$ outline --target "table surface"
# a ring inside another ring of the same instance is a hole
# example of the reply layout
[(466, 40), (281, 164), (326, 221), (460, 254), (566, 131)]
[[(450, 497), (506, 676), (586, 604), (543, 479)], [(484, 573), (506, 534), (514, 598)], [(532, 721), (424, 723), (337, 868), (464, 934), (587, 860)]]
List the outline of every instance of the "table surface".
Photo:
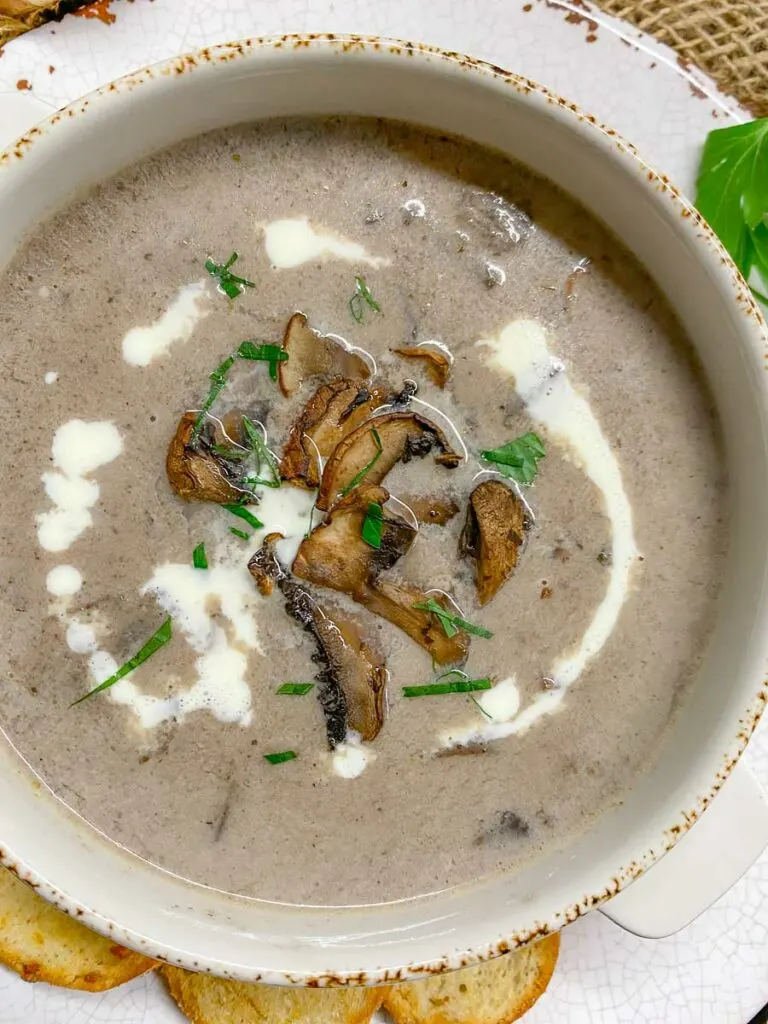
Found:
[[(630, 138), (647, 158), (690, 193), (701, 143), (709, 130), (749, 116), (699, 74), (680, 66), (672, 52), (576, 0), (577, 6), (545, 0), (430, 0), (429, 4), (403, 0), (180, 0), (105, 0), (101, 5), (102, 18), (70, 17), (12, 41), (0, 57), (0, 144), (4, 144), (57, 107), (123, 73), (182, 51), (244, 36), (287, 32), (344, 31), (405, 37), (464, 51), (527, 75), (568, 96)], [(679, 934), (661, 941), (644, 940), (624, 932), (597, 912), (578, 921), (563, 934), (561, 960), (548, 992), (524, 1020), (532, 1024), (746, 1024), (768, 998), (768, 851), (720, 901)], [(26, 984), (0, 968), (0, 1024), (178, 1024), (182, 1019), (153, 975), (114, 991), (96, 996)], [(768, 789), (768, 723), (763, 723), (744, 758)]]

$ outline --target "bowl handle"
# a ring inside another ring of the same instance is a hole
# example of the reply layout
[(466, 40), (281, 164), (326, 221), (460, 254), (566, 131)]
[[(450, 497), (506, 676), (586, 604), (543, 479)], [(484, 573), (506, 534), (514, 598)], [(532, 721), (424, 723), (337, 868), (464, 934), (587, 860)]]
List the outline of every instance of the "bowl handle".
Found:
[(646, 938), (661, 938), (671, 935), (690, 923), (710, 906), (736, 882), (768, 846), (768, 802), (756, 780), (745, 764), (738, 764), (706, 812), (668, 854), (635, 882), (605, 904), (602, 913), (625, 930)]

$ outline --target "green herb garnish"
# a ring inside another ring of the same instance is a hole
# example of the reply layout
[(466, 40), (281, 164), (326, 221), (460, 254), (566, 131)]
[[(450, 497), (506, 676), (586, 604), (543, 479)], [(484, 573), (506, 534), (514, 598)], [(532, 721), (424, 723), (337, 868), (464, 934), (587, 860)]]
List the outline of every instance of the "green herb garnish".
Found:
[[(768, 285), (768, 117), (744, 124), (740, 124), (710, 132), (704, 144), (697, 182), (696, 206), (716, 233), (747, 281), (753, 268)], [(768, 304), (768, 297), (753, 288), (753, 292), (760, 301)]]
[(222, 507), (234, 515), (244, 520), (254, 529), (258, 529), (262, 528), (264, 524), (245, 506), (237, 504), (224, 504)]
[(297, 695), (302, 696), (310, 692), (314, 688), (314, 683), (300, 683), (288, 682), (281, 685), (276, 692), (279, 695)]
[(435, 601), (430, 598), (427, 602), (414, 604), (413, 608), (430, 612), (437, 616), (445, 633), (448, 638), (453, 638), (458, 632), (458, 628), (453, 624), (454, 616)]
[(362, 526), (361, 533), (363, 540), (370, 546), (375, 549), (380, 549), (382, 544), (383, 522), (383, 513), (382, 506), (374, 502), (369, 502)]
[(218, 280), (219, 288), (231, 299), (238, 297), (246, 287), (251, 288), (255, 287), (254, 283), (244, 278), (233, 274), (230, 269), (240, 256), (235, 250), (224, 264), (218, 264), (209, 257), (205, 260), (205, 267), (209, 274)]
[[(256, 477), (249, 477), (248, 482), (251, 487), (261, 485), (278, 489), (281, 485), (281, 481), (278, 462), (273, 452), (268, 448), (265, 439), (252, 421), (247, 416), (243, 416), (243, 425), (251, 450), (255, 456), (257, 465), (256, 472)], [(268, 468), (271, 475), (270, 479), (264, 478), (258, 475), (265, 464)]]
[(491, 638), (494, 634), (483, 627), (474, 624), (456, 615), (453, 619), (453, 624), (473, 635), (483, 638)]
[(277, 362), (286, 361), (290, 355), (279, 346), (271, 344), (262, 344), (258, 345), (251, 341), (245, 341), (240, 344), (236, 354), (241, 358), (253, 361), (265, 361), (269, 363), (269, 374), (272, 380), (277, 379)]
[(380, 436), (376, 428), (371, 428), (370, 432), (372, 436), (377, 450), (370, 462), (359, 471), (341, 492), (341, 497), (345, 496), (353, 490), (361, 482), (374, 466), (382, 454), (383, 448)]
[(263, 755), (265, 759), (271, 764), (278, 764), (296, 759), (298, 755), (293, 751), (289, 750), (284, 752), (272, 753)]
[(196, 444), (208, 411), (220, 393), (226, 385), (229, 371), (236, 360), (235, 356), (231, 355), (220, 364), (209, 376), (211, 385), (194, 426), (191, 439), (192, 445)]
[(435, 615), (439, 620), (447, 637), (452, 638), (460, 629), (482, 638), (491, 638), (494, 634), (483, 627), (474, 624), (448, 611), (433, 598), (429, 598), (425, 603), (417, 603), (411, 606), (415, 609), (427, 611)]
[(481, 456), (485, 461), (493, 463), (497, 468), (499, 472), (521, 484), (531, 484), (537, 475), (538, 469), (537, 462), (547, 454), (541, 440), (535, 432), (528, 432), (508, 443), (495, 449), (481, 452)]
[(469, 693), (476, 691), (488, 690), (492, 688), (491, 678), (470, 679), (460, 670), (452, 670), (441, 675), (435, 683), (416, 686), (403, 687), (403, 697), (417, 697), (437, 695), (452, 693)]
[(194, 568), (205, 570), (209, 567), (204, 543), (201, 543), (194, 548), (192, 559)]
[(169, 616), (158, 629), (133, 657), (126, 662), (111, 676), (103, 682), (73, 702), (70, 707), (75, 706), (95, 694), (110, 688), (147, 660), (170, 640), (172, 636), (172, 621)]
[(364, 278), (360, 276), (355, 276), (355, 291), (349, 302), (349, 307), (351, 314), (357, 323), (363, 323), (365, 306), (366, 305), (375, 312), (381, 312), (381, 308), (378, 302), (374, 298)]
[[(290, 356), (278, 346), (266, 344), (258, 346), (249, 340), (241, 343), (236, 352), (227, 357), (209, 376), (211, 385), (194, 426), (191, 441), (193, 445), (197, 443), (206, 415), (220, 393), (226, 385), (229, 371), (238, 358), (267, 361), (271, 378), (276, 379), (278, 362), (287, 360)], [(224, 457), (231, 459), (240, 459), (246, 457), (248, 453), (239, 454), (234, 450), (214, 446), (213, 450)]]
[(245, 532), (241, 530), (234, 527), (230, 527), (230, 533), (234, 535), (243, 540), (249, 540), (250, 536)]

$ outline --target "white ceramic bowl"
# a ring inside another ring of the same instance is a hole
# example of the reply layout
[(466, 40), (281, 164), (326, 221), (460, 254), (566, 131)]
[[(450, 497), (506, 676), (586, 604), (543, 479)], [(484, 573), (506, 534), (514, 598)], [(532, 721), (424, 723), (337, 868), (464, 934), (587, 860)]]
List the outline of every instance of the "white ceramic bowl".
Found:
[[(50, 118), (0, 156), (0, 265), (7, 263), (25, 232), (76, 192), (152, 151), (202, 131), (261, 117), (345, 112), (410, 120), (496, 147), (530, 165), (578, 198), (632, 248), (668, 296), (693, 340), (713, 386), (724, 429), (732, 492), (732, 544), (712, 646), (674, 731), (670, 732), (655, 765), (623, 802), (572, 844), (519, 872), (425, 898), (368, 908), (325, 909), (281, 906), (232, 896), (187, 882), (120, 850), (61, 805), (6, 744), (0, 751), (0, 857), (52, 901), (115, 939), (172, 962), (245, 979), (298, 984), (370, 983), (454, 967), (504, 951), (565, 924), (613, 896), (669, 850), (706, 808), (736, 763), (768, 698), (765, 676), (768, 651), (768, 356), (764, 323), (748, 291), (711, 232), (668, 182), (642, 162), (631, 147), (588, 115), (533, 83), (469, 58), (396, 41), (333, 37), (287, 38), (229, 44), (152, 67), (111, 84)], [(729, 812), (717, 829), (729, 877), (719, 877), (717, 851), (705, 876), (731, 882), (764, 840), (762, 809), (748, 780), (716, 802)], [(696, 870), (678, 859), (678, 874), (690, 884), (661, 901), (648, 895), (615, 916), (651, 934), (681, 921), (642, 923), (642, 907), (662, 907), (682, 895), (687, 917), (718, 892), (690, 883)], [(664, 864), (634, 888), (639, 891), (667, 868)]]

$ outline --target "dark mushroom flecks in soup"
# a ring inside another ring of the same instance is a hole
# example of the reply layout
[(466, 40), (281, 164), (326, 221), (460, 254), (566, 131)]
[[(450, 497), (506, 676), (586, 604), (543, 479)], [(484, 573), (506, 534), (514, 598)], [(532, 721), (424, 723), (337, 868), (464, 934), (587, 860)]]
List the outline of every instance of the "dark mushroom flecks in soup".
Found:
[(716, 419), (690, 350), (659, 292), (629, 254), (591, 215), (522, 166), (463, 141), (392, 123), (334, 119), (266, 123), (206, 135), (151, 157), (74, 202), (29, 238), (3, 277), (2, 530), (2, 724), (11, 740), (61, 799), (113, 839), (167, 869), (233, 892), (270, 899), (322, 903), (379, 901), (421, 894), (515, 867), (575, 836), (618, 800), (653, 756), (707, 645), (725, 546), (725, 481)]

